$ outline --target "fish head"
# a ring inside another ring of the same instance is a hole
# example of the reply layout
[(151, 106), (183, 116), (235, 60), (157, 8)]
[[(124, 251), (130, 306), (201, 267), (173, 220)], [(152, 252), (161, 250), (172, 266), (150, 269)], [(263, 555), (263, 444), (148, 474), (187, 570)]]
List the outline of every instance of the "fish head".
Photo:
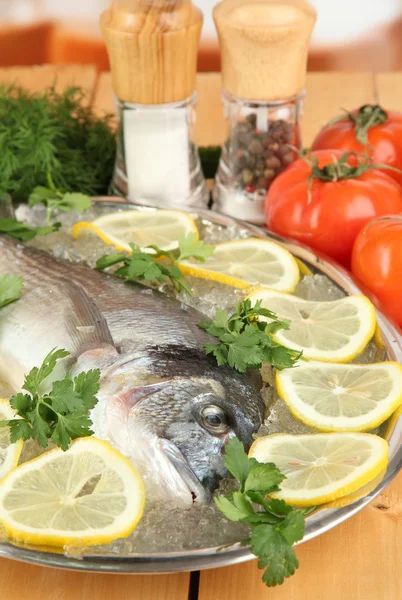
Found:
[[(226, 472), (222, 456), (225, 445), (233, 437), (239, 438), (248, 449), (252, 441), (252, 434), (258, 430), (263, 418), (264, 405), (260, 393), (260, 377), (242, 375), (229, 368), (216, 366), (211, 360), (201, 361), (188, 357), (179, 368), (165, 363), (162, 369), (161, 360), (158, 365), (142, 364), (143, 372), (153, 373), (154, 381), (135, 385), (139, 372), (137, 359), (135, 363), (136, 377), (128, 384), (133, 365), (128, 362), (120, 366), (108, 380), (107, 398), (105, 402), (106, 410), (107, 437), (138, 467), (144, 479), (152, 479), (164, 492), (176, 498), (183, 497), (187, 504), (208, 499)], [(114, 379), (114, 389), (111, 394), (110, 383)]]

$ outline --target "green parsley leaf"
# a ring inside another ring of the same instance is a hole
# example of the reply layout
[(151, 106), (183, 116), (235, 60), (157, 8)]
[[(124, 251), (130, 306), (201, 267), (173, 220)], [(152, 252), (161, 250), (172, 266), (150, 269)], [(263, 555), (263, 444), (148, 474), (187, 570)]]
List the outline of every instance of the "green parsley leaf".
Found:
[(14, 238), (24, 242), (28, 242), (38, 236), (44, 236), (57, 230), (61, 227), (60, 223), (56, 223), (50, 226), (38, 227), (36, 228), (30, 227), (12, 218), (2, 218), (0, 221), (0, 234), (7, 234)]
[(226, 445), (223, 457), (225, 465), (228, 470), (240, 484), (242, 490), (251, 469), (258, 462), (254, 459), (250, 459), (244, 449), (242, 442), (236, 438), (232, 438)]
[(56, 189), (49, 173), (48, 177), (49, 183), (49, 188), (42, 186), (36, 186), (31, 194), (29, 195), (28, 202), (31, 207), (41, 203), (45, 204), (46, 210), (46, 220), (49, 225), (54, 211), (68, 212), (73, 210), (77, 210), (83, 212), (92, 206), (92, 201), (88, 195), (70, 192), (64, 193)]
[(299, 562), (292, 547), (286, 544), (283, 537), (276, 533), (270, 525), (260, 525), (260, 527), (267, 527), (270, 531), (266, 530), (267, 542), (269, 533), (271, 533), (269, 542), (272, 546), (272, 551), (266, 556), (260, 557), (258, 563), (258, 567), (262, 569), (266, 568), (262, 578), (263, 582), (269, 587), (283, 584), (284, 579), (294, 574), (299, 566)]
[(127, 261), (127, 255), (119, 253), (112, 253), (108, 255), (105, 255), (98, 259), (96, 265), (96, 269), (101, 271), (106, 269), (117, 264)]
[(250, 471), (245, 483), (245, 491), (254, 491), (263, 493), (265, 496), (279, 489), (279, 485), (285, 478), (273, 463), (256, 464)]
[(74, 412), (80, 409), (82, 405), (82, 400), (80, 394), (74, 389), (74, 385), (70, 374), (66, 374), (63, 380), (54, 382), (51, 390), (48, 395), (48, 399), (51, 404), (51, 408), (58, 413)]
[(22, 293), (23, 283), (22, 278), (16, 275), (9, 274), (5, 274), (0, 277), (0, 308), (5, 306), (19, 299)]
[(245, 372), (250, 367), (259, 368), (262, 364), (261, 350), (259, 346), (260, 332), (252, 325), (247, 325), (241, 333), (231, 334), (232, 338), (225, 333), (221, 338), (222, 342), (228, 345), (228, 365), (240, 372)]
[(58, 360), (68, 357), (70, 353), (62, 349), (53, 349), (45, 358), (40, 368), (34, 367), (25, 378), (23, 388), (33, 395), (36, 394), (41, 383), (51, 374), (55, 367)]
[(270, 511), (271, 512), (277, 515), (284, 516), (288, 515), (293, 509), (283, 500), (274, 498), (269, 501), (267, 505)]
[(79, 411), (75, 413), (65, 415), (59, 415), (58, 418), (57, 423), (52, 434), (51, 438), (56, 444), (60, 446), (63, 451), (67, 450), (72, 440), (81, 437), (87, 437), (93, 435), (93, 432), (91, 428), (92, 423), (88, 416), (85, 412)]
[[(262, 524), (266, 523), (276, 525), (280, 520), (278, 517), (262, 511), (258, 511), (253, 514), (245, 516), (242, 521), (251, 525)], [(247, 495), (250, 497), (250, 494)]]
[(11, 407), (18, 413), (24, 415), (33, 408), (34, 405), (32, 397), (28, 394), (18, 393), (11, 398), (10, 403)]
[(304, 519), (304, 515), (300, 512), (296, 510), (291, 510), (286, 516), (279, 526), (281, 533), (286, 540), (288, 544), (292, 545), (303, 538), (304, 534), (304, 530), (305, 524)]
[(28, 394), (18, 393), (11, 398), (10, 403), (20, 418), (0, 421), (0, 427), (9, 426), (10, 430), (11, 441), (34, 439), (45, 449), (48, 445), (48, 440), (51, 439), (64, 450), (67, 450), (72, 440), (78, 438), (92, 435), (91, 422), (87, 412), (97, 404), (96, 394), (99, 389), (100, 370), (94, 370), (81, 373), (73, 379), (69, 373), (62, 380), (53, 382), (50, 392), (40, 393), (40, 387), (52, 373), (58, 361), (68, 356), (69, 352), (62, 349), (53, 349), (45, 358), (41, 366), (33, 368), (25, 378), (23, 388)]
[(32, 411), (26, 412), (26, 417), (28, 421), (32, 426), (32, 439), (36, 440), (38, 444), (44, 448), (48, 447), (48, 440), (51, 436), (52, 431), (50, 426), (46, 420), (45, 415), (42, 415), (41, 406), (39, 402)]
[(219, 510), (231, 521), (238, 522), (242, 521), (244, 517), (247, 517), (248, 513), (246, 513), (242, 510), (237, 507), (225, 497), (215, 497), (214, 501)]
[[(198, 326), (221, 342), (215, 345), (209, 343), (204, 346), (205, 354), (214, 354), (219, 366), (227, 364), (240, 372), (244, 372), (249, 368), (260, 368), (263, 363), (268, 363), (279, 369), (292, 367), (301, 356), (301, 353), (285, 347), (275, 342), (269, 334), (284, 328), (289, 328), (289, 321), (279, 320), (275, 314), (261, 306), (262, 301), (258, 300), (254, 306), (248, 299), (237, 303), (235, 313), (229, 316), (227, 312), (218, 308), (213, 321), (199, 323)], [(258, 321), (259, 315), (271, 319), (271, 321)]]
[(10, 428), (10, 439), (11, 443), (15, 443), (21, 439), (25, 441), (32, 438), (32, 428), (31, 424), (24, 420), (20, 419), (13, 419), (6, 421), (0, 421), (0, 427), (7, 426)]
[(55, 194), (54, 190), (48, 188), (43, 186), (36, 186), (29, 196), (28, 198), (28, 202), (30, 206), (34, 206), (38, 204), (43, 203), (54, 198)]
[(214, 253), (215, 247), (197, 239), (197, 234), (193, 232), (186, 235), (182, 235), (179, 239), (179, 253), (176, 259), (179, 261), (191, 258), (198, 260), (199, 262), (203, 262)]
[(80, 396), (85, 408), (89, 410), (93, 409), (97, 402), (96, 394), (98, 393), (100, 386), (99, 382), (101, 373), (99, 369), (89, 370), (89, 371), (80, 373), (75, 379), (74, 382), (75, 390)]
[(251, 547), (254, 554), (260, 558), (259, 564), (259, 568), (266, 568), (263, 577), (263, 581), (269, 586), (281, 585), (287, 577), (294, 574), (299, 564), (292, 546), (288, 543), (282, 534), (278, 531), (277, 526), (273, 526), (268, 524), (262, 524), (254, 527), (251, 536)]

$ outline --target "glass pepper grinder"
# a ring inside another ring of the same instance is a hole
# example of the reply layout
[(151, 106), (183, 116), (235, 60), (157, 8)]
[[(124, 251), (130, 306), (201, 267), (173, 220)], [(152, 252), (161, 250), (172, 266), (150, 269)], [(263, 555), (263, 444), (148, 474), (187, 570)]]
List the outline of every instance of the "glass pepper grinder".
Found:
[(208, 202), (208, 192), (201, 166), (195, 136), (195, 111), (196, 101), (195, 84), (197, 53), (203, 18), (201, 12), (188, 0), (113, 0), (110, 6), (101, 16), (101, 28), (108, 50), (119, 125), (115, 168), (111, 189), (111, 193), (125, 196), (135, 203), (163, 207), (177, 207), (206, 206)]
[(225, 117), (228, 122), (228, 135), (223, 147), (213, 194), (215, 210), (257, 224), (264, 224), (264, 207), (267, 191), (276, 176), (295, 160), (297, 154), (295, 149), (301, 149), (300, 121), (302, 113), (309, 39), (316, 19), (316, 12), (306, 0), (223, 0), (214, 8), (214, 19), (218, 33), (222, 58), (223, 98)]

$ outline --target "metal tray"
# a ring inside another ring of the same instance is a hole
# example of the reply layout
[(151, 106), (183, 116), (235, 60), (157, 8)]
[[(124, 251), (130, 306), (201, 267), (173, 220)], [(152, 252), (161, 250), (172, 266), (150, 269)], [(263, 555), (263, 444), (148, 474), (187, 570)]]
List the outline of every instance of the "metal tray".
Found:
[[(204, 569), (230, 565), (250, 560), (254, 557), (249, 548), (236, 544), (228, 548), (213, 547), (184, 551), (147, 554), (133, 553), (128, 554), (96, 553), (90, 549), (78, 558), (66, 556), (60, 551), (48, 548), (37, 548), (0, 542), (0, 556), (30, 563), (69, 569), (115, 573), (164, 573)], [(394, 478), (402, 467), (402, 416), (396, 422), (388, 436), (390, 460), (385, 474), (377, 487), (348, 505), (337, 508), (322, 507), (306, 519), (306, 531), (303, 542), (322, 534), (354, 515), (372, 501)], [(315, 254), (309, 249), (295, 242), (288, 241), (253, 225), (235, 220), (212, 211), (193, 209), (189, 211), (223, 226), (239, 226), (250, 231), (254, 237), (273, 239), (279, 242), (295, 256), (304, 262), (315, 273), (321, 273), (327, 276), (337, 285), (348, 294), (362, 293), (362, 291), (347, 272), (327, 259)], [(378, 323), (388, 358), (402, 363), (402, 336), (379, 307), (377, 311)], [(129, 203), (120, 198), (96, 198), (95, 201), (114, 208), (149, 210)]]

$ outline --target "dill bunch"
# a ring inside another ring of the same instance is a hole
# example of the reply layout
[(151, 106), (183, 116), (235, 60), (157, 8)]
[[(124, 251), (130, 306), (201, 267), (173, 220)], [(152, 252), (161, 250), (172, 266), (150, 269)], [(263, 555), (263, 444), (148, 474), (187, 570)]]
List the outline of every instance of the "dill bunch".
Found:
[(113, 171), (116, 146), (115, 135), (111, 127), (112, 114), (100, 119), (84, 102), (84, 93), (81, 88), (71, 87), (62, 93), (57, 93), (53, 87), (41, 93), (32, 94), (17, 86), (2, 85), (0, 89), (0, 194), (3, 198), (8, 192), (15, 201), (24, 202), (36, 186), (47, 186), (50, 177), (56, 188), (64, 192), (78, 192), (89, 195), (106, 195)]

